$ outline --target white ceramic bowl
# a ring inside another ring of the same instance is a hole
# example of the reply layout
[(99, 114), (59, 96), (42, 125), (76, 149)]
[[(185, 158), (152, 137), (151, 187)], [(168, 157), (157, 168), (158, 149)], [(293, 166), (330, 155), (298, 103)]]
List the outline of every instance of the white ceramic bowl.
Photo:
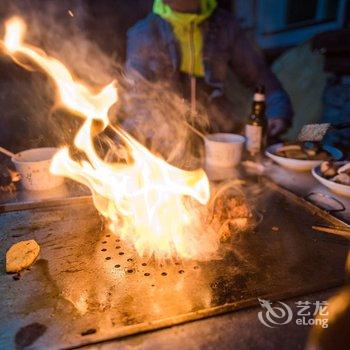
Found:
[(243, 148), (245, 140), (243, 136), (235, 134), (225, 133), (217, 133), (205, 136), (205, 162), (206, 166), (211, 167), (228, 168), (232, 168), (236, 166), (240, 163), (242, 156)]
[[(312, 175), (322, 184), (328, 188), (335, 193), (341, 195), (345, 196), (350, 197), (350, 186), (337, 183), (333, 181), (329, 180), (325, 178), (321, 175), (320, 166), (318, 166), (313, 169), (312, 170)], [(339, 162), (341, 163), (336, 163), (339, 164), (344, 164), (344, 162)]]
[(57, 148), (36, 148), (17, 153), (12, 159), (18, 172), (20, 173), (22, 183), (25, 189), (33, 191), (40, 191), (49, 190), (63, 184), (64, 178), (56, 176), (50, 173), (50, 166), (53, 157), (58, 150)]
[[(299, 171), (303, 172), (310, 171), (315, 167), (319, 165), (324, 161), (322, 160), (302, 160), (283, 157), (276, 155), (275, 153), (279, 148), (283, 146), (283, 143), (277, 143), (279, 144), (272, 145), (267, 148), (265, 152), (265, 155), (273, 160), (280, 165), (284, 167), (292, 170)], [(339, 152), (341, 151), (337, 150), (335, 150)]]

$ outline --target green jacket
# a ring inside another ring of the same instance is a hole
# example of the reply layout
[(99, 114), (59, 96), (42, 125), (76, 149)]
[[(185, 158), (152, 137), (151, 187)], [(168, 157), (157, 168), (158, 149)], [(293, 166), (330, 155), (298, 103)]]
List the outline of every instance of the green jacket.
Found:
[(154, 0), (153, 12), (169, 22), (172, 26), (174, 34), (179, 43), (181, 51), (181, 61), (180, 70), (185, 73), (201, 77), (204, 77), (203, 52), (203, 38), (200, 26), (207, 18), (211, 16), (217, 5), (217, 0), (201, 0), (201, 11), (197, 14), (176, 12), (172, 10), (170, 6), (164, 4), (163, 0)]

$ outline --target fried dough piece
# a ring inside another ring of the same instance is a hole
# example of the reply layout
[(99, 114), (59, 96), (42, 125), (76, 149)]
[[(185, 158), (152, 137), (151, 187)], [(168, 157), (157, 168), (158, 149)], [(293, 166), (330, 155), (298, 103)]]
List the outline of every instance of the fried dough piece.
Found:
[(10, 248), (6, 253), (6, 273), (16, 273), (31, 266), (35, 262), (39, 255), (40, 251), (40, 247), (35, 240), (28, 240), (26, 241), (22, 241), (17, 243), (10, 247)]

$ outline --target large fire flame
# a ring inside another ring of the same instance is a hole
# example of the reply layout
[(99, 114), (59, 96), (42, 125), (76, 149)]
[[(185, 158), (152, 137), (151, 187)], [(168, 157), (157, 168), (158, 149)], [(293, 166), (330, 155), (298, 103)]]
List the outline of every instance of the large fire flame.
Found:
[[(172, 166), (159, 157), (154, 155), (121, 128), (110, 125), (108, 114), (110, 108), (118, 99), (116, 83), (112, 82), (96, 94), (86, 85), (76, 80), (65, 66), (58, 60), (49, 56), (38, 48), (24, 43), (23, 39), (26, 31), (26, 26), (21, 18), (16, 17), (6, 21), (6, 32), (3, 42), (6, 52), (18, 63), (24, 65), (21, 61), (23, 56), (42, 68), (53, 80), (57, 89), (57, 102), (62, 106), (78, 114), (85, 119), (75, 138), (75, 146), (85, 153), (88, 160), (77, 162), (71, 158), (67, 147), (60, 150), (53, 160), (51, 168), (52, 173), (70, 178), (88, 186), (93, 194), (94, 204), (98, 210), (110, 223), (110, 229), (134, 246), (139, 255), (158, 259), (181, 258), (205, 259), (213, 255), (217, 249), (219, 239), (216, 234), (206, 227), (200, 217), (198, 206), (207, 204), (210, 196), (209, 182), (203, 170), (185, 171)], [(96, 121), (104, 127), (112, 127), (122, 141), (122, 147), (132, 161), (125, 163), (108, 163), (98, 156), (93, 144), (93, 132)]]

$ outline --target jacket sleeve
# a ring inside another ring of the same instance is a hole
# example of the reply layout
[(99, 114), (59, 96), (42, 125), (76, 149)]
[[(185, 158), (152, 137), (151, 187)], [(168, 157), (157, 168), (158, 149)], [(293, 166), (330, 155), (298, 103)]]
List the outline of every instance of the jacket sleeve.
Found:
[(244, 32), (235, 22), (232, 22), (232, 26), (230, 29), (231, 50), (230, 59), (230, 63), (234, 71), (237, 75), (240, 81), (249, 88), (253, 89), (256, 85), (261, 84), (265, 86), (267, 94), (266, 105), (267, 105), (266, 114), (268, 118), (282, 118), (291, 120), (293, 116), (292, 106), (289, 97), (276, 77), (267, 65), (261, 52), (249, 41)]
[(127, 51), (125, 69), (128, 76), (136, 80), (140, 80), (137, 78), (142, 78), (148, 81), (152, 81), (156, 80), (158, 75), (157, 68), (157, 58), (156, 56), (157, 48), (152, 48), (151, 39), (154, 35), (151, 31), (148, 18), (139, 22), (127, 32)]

